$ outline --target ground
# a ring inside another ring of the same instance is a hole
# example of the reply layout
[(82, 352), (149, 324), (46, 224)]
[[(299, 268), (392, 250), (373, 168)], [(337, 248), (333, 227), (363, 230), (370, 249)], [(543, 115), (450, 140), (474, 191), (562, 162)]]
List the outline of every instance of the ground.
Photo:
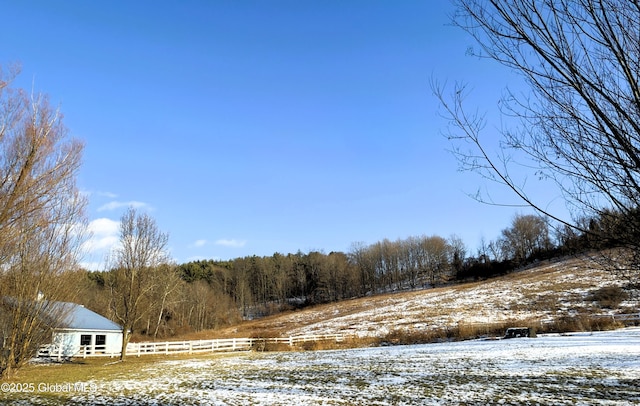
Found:
[[(507, 340), (483, 340), (345, 350), (295, 352), (235, 353), (193, 357), (188, 359), (160, 358), (132, 365), (110, 364), (91, 375), (97, 366), (86, 367), (84, 377), (63, 389), (66, 365), (32, 366), (27, 372), (32, 380), (23, 375), (21, 389), (33, 381), (35, 391), (21, 393), (9, 392), (10, 386), (4, 386), (2, 396), (18, 404), (204, 405), (472, 405), (478, 404), (629, 405), (640, 403), (640, 327), (604, 332), (542, 335), (536, 338), (519, 338)], [(38, 390), (37, 380), (48, 374), (59, 377), (58, 393), (54, 381)]]
[[(507, 340), (480, 339), (432, 344), (388, 346), (347, 350), (268, 352), (250, 352), (202, 355), (130, 357), (122, 363), (107, 359), (78, 360), (71, 364), (30, 365), (11, 381), (1, 383), (0, 404), (227, 405), (483, 405), (487, 404), (620, 405), (640, 404), (640, 327), (609, 331), (538, 334), (538, 338), (519, 338)], [(623, 300), (613, 309), (593, 300), (593, 293), (602, 287), (621, 286), (626, 282), (616, 275), (590, 266), (588, 260), (573, 260), (548, 263), (495, 279), (410, 292), (392, 293), (325, 305), (245, 323), (228, 329), (202, 332), (192, 338), (212, 338), (228, 336), (278, 336), (343, 333), (362, 338), (361, 344), (371, 337), (388, 339), (374, 342), (393, 343), (389, 338), (442, 329), (477, 329), (495, 322), (515, 326), (545, 325), (569, 316), (577, 323), (575, 332), (582, 329), (581, 320), (596, 315), (638, 312), (638, 304), (632, 299)]]

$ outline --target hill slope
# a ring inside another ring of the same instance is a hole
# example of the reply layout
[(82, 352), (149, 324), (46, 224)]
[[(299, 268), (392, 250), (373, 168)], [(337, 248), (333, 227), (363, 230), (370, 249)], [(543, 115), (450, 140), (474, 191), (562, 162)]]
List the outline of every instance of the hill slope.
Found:
[(590, 260), (573, 258), (560, 261), (543, 263), (536, 267), (515, 272), (505, 276), (488, 280), (417, 291), (392, 293), (322, 305), (247, 322), (224, 330), (204, 332), (207, 336), (251, 336), (255, 337), (345, 333), (365, 337), (383, 338), (401, 332), (408, 335), (466, 327), (497, 326), (523, 324), (546, 330), (554, 329), (562, 323), (569, 329), (587, 329), (593, 326), (591, 315), (638, 312), (637, 302), (624, 300), (613, 308), (604, 308), (596, 298), (596, 293), (602, 288), (623, 286), (626, 282), (614, 273), (599, 269)]

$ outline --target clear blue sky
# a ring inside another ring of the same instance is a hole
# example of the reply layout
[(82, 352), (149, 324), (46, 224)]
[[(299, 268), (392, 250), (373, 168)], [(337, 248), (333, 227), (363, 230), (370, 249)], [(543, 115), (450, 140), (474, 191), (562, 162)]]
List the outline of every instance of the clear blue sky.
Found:
[[(170, 252), (178, 263), (196, 259), (224, 258), (315, 250), (348, 252), (353, 242), (369, 243), (421, 235), (460, 236), (473, 252), (481, 239), (494, 240), (519, 210), (483, 205), (466, 196), (487, 185), (476, 174), (460, 173), (442, 131), (445, 126), (429, 84), (431, 79), (469, 81), (482, 107), (495, 105), (511, 74), (494, 63), (464, 55), (473, 42), (464, 32), (448, 25), (452, 7), (448, 0), (398, 1), (194, 1), (1, 1), (0, 64), (19, 61), (24, 69), (16, 84), (48, 93), (54, 104), (59, 104), (72, 135), (85, 141), (86, 148), (78, 185), (90, 198), (89, 214), (94, 235), (84, 262), (98, 269), (107, 249), (116, 239), (118, 219), (129, 204), (149, 213), (170, 237)], [(488, 184), (499, 200), (502, 191)]]

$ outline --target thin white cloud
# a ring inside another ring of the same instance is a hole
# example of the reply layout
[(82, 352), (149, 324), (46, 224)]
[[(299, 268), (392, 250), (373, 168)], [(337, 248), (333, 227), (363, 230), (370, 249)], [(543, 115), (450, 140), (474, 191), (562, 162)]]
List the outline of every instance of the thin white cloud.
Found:
[(111, 211), (126, 207), (132, 207), (136, 209), (144, 207), (150, 207), (147, 203), (136, 201), (120, 202), (122, 201), (113, 201), (100, 206), (97, 210), (98, 212), (107, 211)]
[(89, 238), (83, 243), (83, 250), (88, 260), (85, 264), (90, 269), (95, 269), (97, 263), (105, 258), (112, 248), (118, 244), (119, 240), (119, 232), (120, 222), (105, 218), (99, 218), (91, 221), (88, 225), (87, 230), (89, 234)]
[(114, 199), (118, 197), (118, 195), (114, 193), (106, 191), (97, 191), (85, 190), (81, 190), (81, 192), (80, 193), (84, 195), (89, 197), (93, 196), (104, 197), (111, 199)]
[(100, 191), (96, 193), (98, 196), (106, 197), (112, 199), (114, 199), (118, 197), (118, 195), (114, 193), (110, 192), (102, 191)]
[(203, 239), (198, 239), (200, 240), (196, 240), (193, 244), (194, 247), (201, 247), (207, 244), (207, 240)]
[(94, 234), (99, 235), (108, 235), (113, 234), (118, 232), (120, 225), (119, 221), (106, 218), (99, 218), (91, 221), (88, 226), (88, 230)]
[(237, 248), (244, 247), (247, 241), (246, 240), (228, 239), (219, 239), (214, 242), (216, 243), (214, 244), (227, 247)]

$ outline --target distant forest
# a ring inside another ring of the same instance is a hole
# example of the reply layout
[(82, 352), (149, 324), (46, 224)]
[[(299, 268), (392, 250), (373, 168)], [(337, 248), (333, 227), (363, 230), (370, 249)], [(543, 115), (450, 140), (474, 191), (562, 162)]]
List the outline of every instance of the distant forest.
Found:
[[(610, 214), (598, 219), (584, 220), (585, 234), (569, 228), (553, 228), (541, 217), (533, 215), (517, 215), (496, 240), (482, 244), (475, 254), (470, 254), (459, 237), (422, 236), (390, 241), (386, 239), (372, 244), (354, 243), (349, 252), (301, 252), (260, 257), (250, 256), (226, 261), (202, 260), (176, 265), (165, 265), (149, 271), (143, 282), (142, 306), (145, 310), (135, 324), (134, 333), (159, 339), (191, 331), (218, 328), (234, 324), (244, 319), (252, 319), (307, 306), (394, 291), (431, 288), (440, 285), (487, 278), (507, 273), (538, 261), (616, 245), (615, 239), (602, 239), (603, 230), (609, 235), (616, 235), (626, 222), (617, 215)], [(80, 271), (82, 290), (80, 297), (84, 305), (109, 317), (113, 317), (109, 280), (109, 272)], [(591, 233), (598, 233), (598, 238), (590, 237)]]

